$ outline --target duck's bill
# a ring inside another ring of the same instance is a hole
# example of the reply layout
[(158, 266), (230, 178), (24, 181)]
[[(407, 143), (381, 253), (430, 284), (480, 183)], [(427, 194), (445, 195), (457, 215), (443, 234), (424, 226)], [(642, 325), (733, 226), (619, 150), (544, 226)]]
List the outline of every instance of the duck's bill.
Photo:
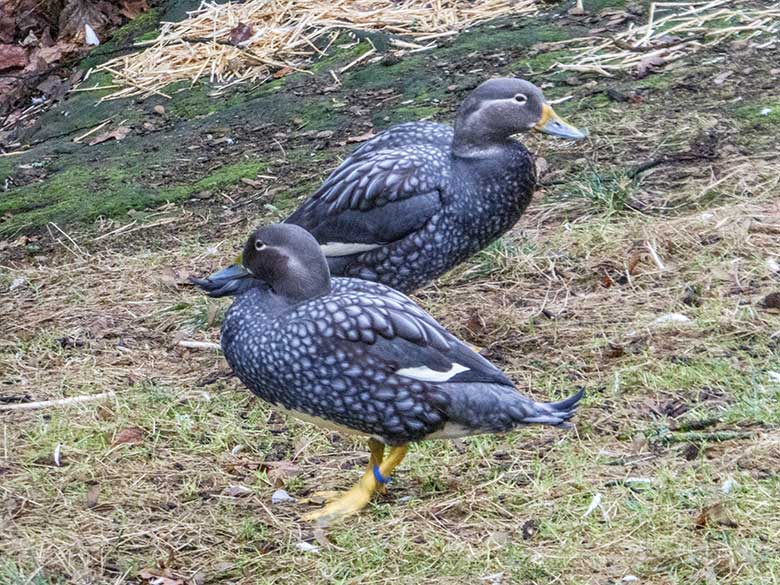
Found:
[(549, 104), (544, 104), (543, 109), (542, 117), (534, 129), (542, 133), (563, 138), (572, 139), (582, 139), (587, 137), (587, 131), (583, 131), (569, 124), (558, 115)]
[(217, 272), (204, 279), (190, 277), (190, 281), (212, 297), (235, 296), (255, 285), (251, 273), (239, 263), (232, 265)]

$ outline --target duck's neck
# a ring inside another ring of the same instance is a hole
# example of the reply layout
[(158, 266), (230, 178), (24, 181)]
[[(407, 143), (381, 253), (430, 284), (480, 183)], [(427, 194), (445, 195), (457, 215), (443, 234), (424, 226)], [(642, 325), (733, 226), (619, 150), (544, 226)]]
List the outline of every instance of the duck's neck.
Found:
[(455, 122), (452, 149), (453, 154), (460, 157), (469, 158), (491, 156), (505, 147), (512, 142), (511, 136), (507, 134), (505, 129), (494, 128), (484, 122), (478, 113), (465, 116), (460, 114)]

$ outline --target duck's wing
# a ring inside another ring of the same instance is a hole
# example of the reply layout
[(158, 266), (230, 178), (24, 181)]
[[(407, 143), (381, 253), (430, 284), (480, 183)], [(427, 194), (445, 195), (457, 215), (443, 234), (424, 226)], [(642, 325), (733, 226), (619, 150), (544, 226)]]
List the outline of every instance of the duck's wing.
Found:
[(442, 206), (443, 187), (449, 177), (450, 161), (447, 151), (434, 144), (414, 144), (401, 147), (359, 150), (343, 162), (327, 179), (317, 192), (284, 221), (301, 226), (317, 238), (326, 256), (347, 256), (382, 246), (399, 240), (422, 227)]
[(356, 279), (336, 278), (333, 282), (333, 301), (339, 305), (344, 319), (333, 325), (335, 336), (349, 342), (360, 342), (371, 346), (367, 351), (375, 359), (385, 364), (386, 369), (411, 380), (436, 383), (443, 382), (477, 382), (498, 384), (513, 387), (513, 383), (503, 372), (445, 329), (430, 315), (406, 295), (380, 284)]

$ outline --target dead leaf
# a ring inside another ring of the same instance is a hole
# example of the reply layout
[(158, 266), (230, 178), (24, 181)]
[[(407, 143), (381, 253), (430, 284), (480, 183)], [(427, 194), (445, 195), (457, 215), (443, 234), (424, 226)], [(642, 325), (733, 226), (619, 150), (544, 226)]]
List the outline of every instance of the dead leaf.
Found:
[(646, 77), (651, 73), (652, 73), (659, 67), (665, 64), (666, 62), (659, 54), (652, 54), (642, 58), (637, 66), (637, 79), (642, 79)]
[(87, 508), (93, 508), (97, 506), (99, 498), (100, 489), (99, 485), (96, 484), (91, 486), (87, 493), (86, 498), (86, 504)]
[(627, 271), (629, 275), (634, 275), (637, 267), (642, 259), (643, 253), (638, 251), (633, 251), (629, 257), (627, 264)]
[(696, 528), (701, 529), (708, 527), (722, 526), (735, 528), (737, 525), (729, 516), (722, 501), (717, 503), (703, 507), (697, 515), (694, 522)]
[(535, 158), (535, 167), (537, 179), (541, 179), (543, 177), (548, 173), (550, 167), (548, 162), (542, 157), (540, 156)]
[(16, 25), (16, 20), (11, 10), (10, 2), (9, 5), (0, 8), (0, 43), (13, 43)]
[(28, 62), (28, 57), (26, 49), (15, 45), (4, 44), (0, 46), (0, 71), (17, 68), (22, 68), (27, 66)]
[(369, 130), (362, 134), (354, 136), (347, 137), (347, 143), (357, 143), (367, 141), (371, 139), (375, 136), (373, 129), (369, 129)]
[(254, 188), (260, 188), (263, 186), (263, 182), (247, 178), (241, 178), (240, 182)]
[(117, 3), (106, 0), (67, 0), (60, 14), (58, 24), (59, 33), (58, 40), (63, 40), (83, 46), (86, 40), (86, 32), (85, 25), (89, 25), (98, 35), (102, 35), (110, 26), (122, 24), (123, 19), (120, 13), (120, 8)]
[(118, 432), (113, 442), (114, 446), (122, 444), (139, 444), (143, 443), (145, 433), (143, 429), (136, 427), (127, 427)]
[(240, 22), (230, 32), (229, 38), (228, 42), (236, 47), (250, 38), (253, 33), (253, 29), (251, 25)]
[(146, 0), (122, 0), (119, 7), (119, 12), (128, 19), (133, 19), (140, 14), (146, 11), (149, 7)]
[(225, 490), (223, 490), (222, 494), (232, 497), (244, 497), (248, 496), (252, 494), (252, 490), (246, 486), (240, 485), (228, 486)]
[(771, 309), (780, 309), (780, 292), (773, 292), (765, 296), (761, 303), (764, 308)]
[(176, 288), (180, 285), (188, 285), (190, 282), (186, 271), (180, 270), (175, 270), (171, 268), (165, 268), (158, 272), (159, 276), (158, 277), (159, 281), (165, 286), (172, 288)]
[(728, 78), (734, 74), (734, 71), (728, 70), (721, 73), (714, 78), (713, 83), (718, 86), (723, 85)]
[(91, 146), (105, 142), (112, 139), (119, 141), (125, 138), (130, 132), (130, 128), (121, 126), (117, 128), (100, 134), (91, 140), (88, 144)]
[(138, 572), (138, 577), (154, 585), (184, 585), (185, 581), (182, 579), (174, 577), (169, 569), (165, 569), (145, 568)]
[(276, 461), (266, 463), (267, 467), (267, 477), (274, 487), (279, 488), (283, 487), (285, 484), (285, 480), (295, 477), (300, 473), (300, 468), (295, 464), (289, 461)]
[(52, 74), (47, 77), (44, 81), (39, 84), (36, 88), (50, 99), (58, 99), (64, 96), (70, 88), (71, 86), (68, 80), (64, 80), (57, 76)]
[(283, 77), (287, 75), (293, 71), (294, 70), (290, 67), (283, 67), (277, 71), (273, 74), (273, 78), (278, 79)]

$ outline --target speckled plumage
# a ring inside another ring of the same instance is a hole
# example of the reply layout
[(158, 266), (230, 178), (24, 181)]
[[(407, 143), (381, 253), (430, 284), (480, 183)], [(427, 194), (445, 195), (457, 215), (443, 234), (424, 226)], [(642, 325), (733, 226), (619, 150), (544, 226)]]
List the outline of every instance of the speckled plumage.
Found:
[(322, 243), (347, 241), (353, 243), (380, 244), (377, 248), (346, 256), (328, 256), (328, 262), (333, 274), (380, 282), (404, 292), (411, 292), (431, 281), (489, 244), (514, 225), (530, 202), (536, 181), (533, 159), (523, 145), (512, 139), (493, 147), (482, 156), (463, 157), (453, 153), (453, 128), (430, 122), (413, 122), (392, 127), (361, 146), (332, 173), (318, 191), (285, 221), (308, 229)]
[[(284, 222), (302, 227), (316, 237), (333, 275), (379, 282), (406, 293), (416, 290), (491, 243), (514, 225), (531, 200), (536, 180), (534, 161), (528, 150), (511, 136), (532, 129), (568, 138), (582, 138), (584, 134), (559, 119), (536, 86), (520, 79), (498, 78), (483, 83), (466, 98), (459, 109), (454, 128), (431, 122), (413, 122), (390, 127), (356, 149), (326, 180), (319, 190)], [(236, 265), (196, 282), (212, 296), (235, 294), (244, 286), (240, 266)]]
[[(564, 424), (573, 414), (581, 394), (555, 404), (538, 403), (518, 394), (508, 377), (449, 333), (408, 297), (381, 284), (350, 278), (331, 278), (315, 240), (297, 226), (281, 225), (262, 228), (255, 233), (269, 243), (261, 248), (276, 264), (269, 270), (248, 265), (254, 275), (251, 286), (244, 286), (223, 321), (221, 342), (226, 359), (242, 382), (259, 397), (302, 417), (320, 419), (339, 427), (376, 438), (385, 444), (396, 445), (438, 436), (449, 437), (491, 432), (504, 432), (527, 423)], [(300, 240), (315, 252), (301, 256), (288, 248)], [(253, 251), (248, 243), (244, 258)], [(281, 291), (294, 291), (295, 298)], [(281, 243), (271, 244), (276, 237)]]

